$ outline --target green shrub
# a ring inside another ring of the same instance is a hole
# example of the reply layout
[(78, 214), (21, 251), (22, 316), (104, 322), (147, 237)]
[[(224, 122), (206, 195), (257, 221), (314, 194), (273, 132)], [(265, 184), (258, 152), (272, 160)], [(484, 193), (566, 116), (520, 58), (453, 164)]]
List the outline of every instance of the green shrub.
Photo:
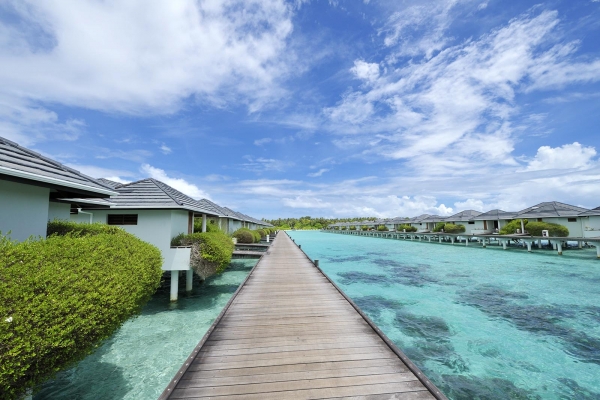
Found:
[(388, 231), (389, 229), (384, 225), (379, 225), (377, 228), (378, 231)]
[(230, 237), (219, 231), (215, 232), (196, 233), (185, 235), (181, 234), (172, 240), (174, 246), (192, 246), (190, 265), (199, 276), (205, 279), (214, 274), (223, 272), (231, 262), (234, 245)]
[(44, 240), (13, 243), (0, 237), (0, 399), (20, 399), (26, 390), (50, 378), (57, 372), (82, 359), (96, 349), (103, 340), (109, 337), (129, 318), (138, 313), (160, 284), (162, 260), (160, 250), (117, 227), (53, 222), (49, 228), (53, 235)]
[[(216, 223), (212, 220), (207, 220), (206, 227), (206, 232), (220, 232), (222, 231), (218, 225), (217, 223)], [(194, 218), (194, 223), (193, 232), (196, 233), (202, 233), (202, 219), (200, 218), (196, 218), (195, 220)]]
[[(511, 221), (506, 225), (499, 230), (499, 233), (503, 235), (511, 235), (516, 233), (517, 229), (521, 230), (521, 219), (517, 219)], [(523, 223), (526, 228), (527, 228), (528, 224), (528, 220), (524, 218)]]
[(368, 231), (369, 227), (365, 225), (366, 226), (362, 226), (361, 229), (363, 231)]
[(99, 223), (94, 223), (90, 224), (86, 223), (81, 223), (59, 220), (55, 220), (48, 223), (47, 228), (47, 236), (56, 235), (65, 236), (68, 232), (75, 236), (90, 235), (95, 235), (103, 233), (112, 234), (117, 234), (124, 232), (120, 227)]
[(348, 228), (346, 226), (342, 226), (341, 229), (341, 230), (345, 230)]
[(398, 226), (397, 231), (401, 232), (405, 230), (407, 232), (416, 232), (417, 230), (417, 228), (413, 226), (407, 224), (403, 224)]
[(569, 232), (568, 228), (562, 225), (553, 223), (543, 222), (529, 222), (526, 227), (528, 233), (533, 236), (542, 236), (542, 230), (548, 230), (550, 237), (569, 237)]
[(435, 227), (434, 226), (433, 232), (441, 232), (444, 228), (446, 224), (445, 222), (438, 222)]
[(466, 229), (464, 225), (459, 224), (455, 224), (447, 223), (444, 226), (444, 232), (453, 234), (464, 233)]
[(245, 244), (254, 243), (255, 239), (253, 234), (248, 229), (244, 228), (240, 228), (234, 232), (232, 236), (237, 239), (238, 244), (239, 243), (243, 243)]
[(349, 227), (349, 230), (354, 230), (352, 231), (356, 230), (356, 227), (353, 225)]

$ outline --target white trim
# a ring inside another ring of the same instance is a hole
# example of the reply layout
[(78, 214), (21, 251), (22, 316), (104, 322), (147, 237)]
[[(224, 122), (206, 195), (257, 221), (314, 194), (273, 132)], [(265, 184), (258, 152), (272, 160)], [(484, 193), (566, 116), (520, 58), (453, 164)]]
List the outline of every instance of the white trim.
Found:
[(82, 184), (76, 183), (55, 178), (52, 178), (37, 174), (0, 166), (0, 173), (21, 178), (47, 183), (51, 183), (60, 186), (86, 190), (91, 191), (95, 193), (105, 194), (111, 196), (119, 195), (114, 191), (107, 189), (96, 188)]
[(112, 206), (117, 204), (115, 203), (110, 202), (107, 200), (104, 201), (100, 200), (91, 199), (79, 198), (58, 198), (57, 200), (70, 203), (80, 203), (97, 205)]

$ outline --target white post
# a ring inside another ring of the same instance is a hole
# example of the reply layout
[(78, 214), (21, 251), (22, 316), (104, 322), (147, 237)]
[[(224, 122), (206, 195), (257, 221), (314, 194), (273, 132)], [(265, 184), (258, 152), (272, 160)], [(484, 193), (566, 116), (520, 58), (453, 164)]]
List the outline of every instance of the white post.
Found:
[(450, 237), (451, 241), (451, 244), (454, 244), (455, 240), (455, 238), (454, 237)]
[(439, 236), (439, 243), (442, 243), (442, 236)]
[(538, 239), (537, 242), (538, 249), (541, 249), (542, 247), (541, 239)]
[(578, 241), (578, 248), (581, 249), (583, 248), (583, 245), (582, 241)]
[(177, 301), (178, 293), (178, 285), (179, 271), (177, 270), (172, 270), (171, 272), (171, 276), (170, 297), (170, 301)]
[(465, 245), (468, 246), (469, 242), (469, 238), (467, 237), (465, 237)]
[(486, 248), (486, 238), (482, 238), (482, 247), (485, 248)]
[(186, 271), (186, 292), (189, 293), (192, 291), (193, 285), (193, 270), (191, 269), (187, 270)]
[(525, 232), (524, 223), (522, 218), (521, 220), (521, 233), (524, 234)]
[(428, 236), (428, 241), (431, 242), (431, 236)]
[(600, 244), (598, 244), (596, 245), (597, 253), (597, 258), (600, 258)]
[(551, 242), (552, 244), (553, 250), (557, 250), (557, 246), (556, 242)]
[(207, 218), (206, 214), (202, 214), (202, 232), (206, 232), (206, 226)]
[(266, 242), (269, 243), (270, 241), (270, 237), (269, 233), (266, 237)]
[(526, 243), (528, 251), (529, 252), (533, 251), (532, 250), (532, 242), (528, 241)]
[(507, 248), (507, 242), (508, 241), (504, 240), (502, 242), (503, 249), (506, 250)]
[(562, 255), (562, 242), (560, 241), (558, 241), (557, 244), (558, 255)]

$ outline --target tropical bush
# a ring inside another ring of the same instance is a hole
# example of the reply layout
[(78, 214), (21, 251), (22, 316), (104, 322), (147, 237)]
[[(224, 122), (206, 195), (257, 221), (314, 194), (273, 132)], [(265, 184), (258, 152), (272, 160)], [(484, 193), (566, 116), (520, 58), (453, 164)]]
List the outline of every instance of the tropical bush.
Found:
[(95, 350), (103, 340), (109, 337), (129, 318), (138, 313), (160, 284), (162, 259), (158, 249), (117, 227), (99, 224), (77, 224), (69, 222), (51, 222), (47, 230), (53, 235), (44, 240), (15, 243), (0, 236), (0, 399), (17, 399), (22, 397), (26, 390), (50, 378), (57, 372), (80, 360)]
[(397, 231), (402, 232), (404, 231), (409, 232), (416, 232), (417, 230), (417, 228), (413, 226), (406, 224), (402, 224), (397, 227)]
[(526, 229), (529, 234), (533, 236), (542, 236), (542, 230), (549, 230), (549, 237), (565, 237), (569, 236), (569, 232), (568, 228), (562, 225), (553, 223), (543, 222), (532, 222), (527, 223)]
[(341, 229), (341, 230), (345, 230), (348, 228), (346, 226), (342, 226)]
[[(219, 225), (212, 220), (207, 220), (206, 227), (206, 232), (222, 232), (221, 227), (220, 229)], [(194, 223), (193, 232), (196, 233), (202, 233), (202, 219), (200, 218), (196, 218), (195, 220), (194, 218)]]
[(245, 228), (240, 228), (234, 232), (232, 236), (237, 239), (237, 242), (247, 244), (256, 242), (255, 237), (249, 229)]
[(455, 224), (447, 223), (444, 226), (444, 232), (453, 234), (464, 233), (466, 229), (464, 225), (459, 224)]
[(349, 227), (349, 230), (354, 230), (352, 231), (356, 230), (356, 227), (353, 225)]
[(232, 255), (234, 249), (234, 245), (230, 237), (220, 231), (216, 232), (195, 233), (186, 235), (181, 234), (173, 239), (172, 244), (176, 246), (192, 246), (191, 254), (190, 265), (195, 272), (204, 280), (215, 273), (220, 273), (224, 271), (230, 263)]
[[(520, 219), (516, 219), (511, 221), (506, 225), (499, 230), (499, 233), (503, 235), (511, 235), (516, 233), (517, 229), (521, 229), (521, 221)], [(524, 218), (523, 223), (526, 228), (527, 228), (528, 224), (528, 220)]]
[(434, 226), (433, 232), (441, 232), (444, 228), (446, 224), (445, 222), (438, 222), (435, 227)]
[(384, 225), (379, 225), (377, 228), (378, 231), (388, 231), (389, 229)]

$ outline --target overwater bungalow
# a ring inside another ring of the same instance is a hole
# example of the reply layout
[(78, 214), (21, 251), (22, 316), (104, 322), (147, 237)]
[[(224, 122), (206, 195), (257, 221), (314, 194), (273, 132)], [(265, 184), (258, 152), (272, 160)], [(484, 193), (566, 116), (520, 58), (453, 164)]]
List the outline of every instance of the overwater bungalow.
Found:
[(426, 231), (433, 232), (433, 229), (434, 231), (436, 225), (440, 222), (445, 222), (447, 217), (443, 217), (438, 215), (429, 215), (429, 216), (421, 220), (420, 223), (424, 224)]
[(595, 208), (581, 213), (577, 216), (580, 219), (583, 226), (583, 237), (590, 238), (600, 238), (600, 206)]
[(550, 202), (543, 202), (520, 211), (515, 214), (513, 219), (527, 219), (531, 221), (555, 223), (565, 226), (569, 229), (569, 236), (574, 237), (583, 237), (584, 232), (583, 221), (579, 215), (590, 210), (584, 208), (554, 201)]
[(423, 222), (432, 216), (429, 214), (422, 214), (418, 216), (411, 219), (410, 220), (409, 225), (414, 227), (417, 228), (417, 232), (426, 232), (431, 231), (429, 230), (427, 222)]
[(498, 209), (496, 209), (480, 214), (472, 218), (473, 221), (482, 221), (483, 225), (481, 229), (476, 228), (472, 229), (472, 234), (488, 234), (497, 233), (502, 228), (510, 221), (514, 218), (516, 212), (509, 212)]
[(484, 225), (482, 221), (476, 221), (472, 218), (479, 216), (481, 212), (474, 210), (465, 210), (448, 217), (445, 220), (445, 222), (457, 225), (463, 225), (465, 228), (465, 234), (471, 235), (478, 231), (482, 230)]
[(11, 240), (23, 241), (30, 237), (46, 237), (48, 221), (56, 219), (69, 219), (70, 208), (77, 205), (63, 199), (71, 197), (79, 197), (83, 201), (98, 201), (98, 206), (108, 207), (111, 203), (105, 200), (118, 194), (111, 187), (62, 164), (21, 146), (11, 141), (0, 137), (0, 231), (4, 234), (10, 233)]

